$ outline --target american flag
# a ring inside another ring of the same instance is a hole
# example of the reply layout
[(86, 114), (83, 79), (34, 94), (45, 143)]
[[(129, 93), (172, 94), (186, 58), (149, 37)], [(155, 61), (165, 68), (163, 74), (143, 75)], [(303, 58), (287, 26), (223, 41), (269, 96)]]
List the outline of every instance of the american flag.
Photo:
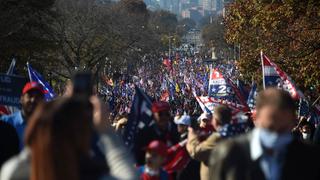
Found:
[(261, 52), (261, 56), (263, 77), (263, 84), (264, 88), (271, 86), (277, 87), (285, 90), (289, 92), (293, 98), (297, 100), (300, 98), (305, 98), (301, 91), (297, 88), (291, 78), (274, 63), (265, 55)]

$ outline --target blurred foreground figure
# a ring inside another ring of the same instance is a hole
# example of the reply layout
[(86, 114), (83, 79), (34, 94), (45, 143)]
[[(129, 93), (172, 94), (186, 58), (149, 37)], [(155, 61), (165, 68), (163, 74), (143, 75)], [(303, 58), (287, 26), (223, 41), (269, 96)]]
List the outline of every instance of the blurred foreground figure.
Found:
[(20, 149), (22, 149), (24, 145), (23, 140), (24, 136), (24, 132), (27, 125), (29, 119), (36, 108), (38, 104), (44, 101), (44, 91), (42, 85), (36, 82), (27, 82), (22, 90), (22, 94), (20, 100), (22, 107), (21, 111), (16, 111), (18, 112), (8, 115), (2, 116), (1, 115), (0, 120), (4, 121), (12, 125), (15, 129), (19, 137)]
[(294, 139), (290, 131), (294, 127), (296, 118), (295, 113), (295, 105), (293, 100), (290, 95), (286, 91), (270, 88), (260, 93), (257, 98), (256, 109), (256, 128), (250, 133), (240, 137), (226, 141), (218, 145), (216, 149), (212, 151), (210, 162), (209, 171), (210, 179), (215, 180), (293, 180), (304, 179), (313, 180), (320, 179), (320, 167), (316, 164), (320, 162), (319, 153), (319, 149), (315, 147)]
[(172, 119), (170, 112), (170, 106), (167, 102), (163, 102), (162, 101), (158, 102), (154, 102), (152, 105), (152, 111), (154, 120), (153, 121), (150, 125), (143, 128), (138, 134), (136, 138), (136, 141), (134, 145), (134, 151), (137, 163), (139, 166), (144, 164), (145, 162), (145, 147), (147, 147), (149, 143), (153, 141), (153, 140), (157, 140), (161, 141), (166, 144), (167, 147), (171, 147), (173, 145), (179, 142), (179, 134), (177, 130), (177, 128), (173, 122)]
[(186, 145), (187, 150), (192, 158), (201, 162), (201, 166), (200, 171), (201, 180), (206, 180), (209, 178), (208, 165), (209, 160), (211, 151), (216, 148), (217, 143), (223, 139), (228, 138), (222, 135), (222, 133), (223, 129), (230, 124), (231, 119), (232, 115), (231, 109), (229, 107), (222, 105), (215, 107), (214, 112), (214, 114), (211, 121), (212, 125), (215, 130), (208, 138), (203, 141), (200, 141), (200, 137), (198, 133), (193, 129), (189, 128), (188, 138), (187, 147)]
[(146, 163), (144, 166), (140, 166), (139, 169), (140, 179), (143, 180), (169, 180), (169, 176), (167, 172), (162, 168), (163, 163), (165, 162), (167, 153), (167, 149), (166, 145), (162, 142), (157, 140), (153, 140), (148, 146), (146, 150), (145, 159), (146, 159)]
[[(99, 179), (112, 179), (116, 178), (123, 179), (136, 179), (134, 167), (132, 167), (133, 161), (117, 137), (108, 127), (106, 123), (105, 112), (101, 109), (105, 109), (99, 101), (97, 97), (92, 97), (91, 99), (73, 98), (68, 98), (58, 99), (39, 106), (31, 118), (26, 129), (25, 142), (27, 147), (16, 157), (7, 162), (2, 168), (0, 179), (4, 180), (15, 179), (48, 180), (71, 180), (86, 179), (90, 180)], [(94, 159), (90, 150), (92, 136), (94, 131), (99, 134), (99, 144), (107, 163), (102, 163)], [(119, 174), (119, 168), (126, 173)]]
[(14, 128), (14, 127), (7, 123), (2, 121), (0, 121), (0, 167), (1, 167), (3, 163), (13, 156), (19, 153), (19, 139), (15, 129)]

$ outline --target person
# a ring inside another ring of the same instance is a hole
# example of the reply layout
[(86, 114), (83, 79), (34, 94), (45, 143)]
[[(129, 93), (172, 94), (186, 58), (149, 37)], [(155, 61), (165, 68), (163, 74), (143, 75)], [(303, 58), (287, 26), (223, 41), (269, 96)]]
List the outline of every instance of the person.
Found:
[(209, 176), (208, 168), (208, 164), (209, 158), (211, 151), (215, 148), (217, 143), (223, 138), (221, 133), (219, 133), (219, 130), (221, 130), (223, 126), (229, 124), (232, 116), (230, 108), (224, 105), (220, 105), (214, 108), (214, 114), (212, 120), (212, 125), (216, 131), (211, 134), (207, 139), (201, 142), (200, 143), (199, 137), (194, 130), (195, 129), (189, 128), (187, 147), (187, 150), (192, 158), (201, 162), (200, 172), (201, 180), (207, 180)]
[(199, 116), (198, 120), (200, 123), (200, 128), (206, 129), (210, 128), (212, 131), (212, 127), (211, 120), (212, 118), (210, 114), (205, 112), (203, 113)]
[(191, 117), (186, 114), (184, 114), (174, 121), (177, 126), (177, 130), (180, 135), (180, 139), (178, 140), (182, 141), (186, 139), (187, 139), (188, 132), (188, 128), (191, 124)]
[(155, 141), (150, 142), (148, 146), (147, 147), (145, 157), (146, 161), (145, 165), (138, 167), (139, 175), (140, 179), (143, 180), (169, 180), (169, 175), (162, 167), (163, 163), (165, 162), (167, 153), (167, 149), (166, 145), (162, 142), (158, 140), (153, 140)]
[(302, 141), (306, 142), (307, 143), (311, 143), (312, 141), (315, 129), (314, 125), (311, 123), (307, 121), (303, 121), (300, 125), (299, 130), (301, 135)]
[(22, 90), (22, 94), (20, 99), (22, 107), (21, 111), (18, 111), (14, 113), (9, 115), (5, 115), (0, 117), (0, 120), (4, 121), (12, 125), (15, 129), (18, 135), (19, 139), (19, 145), (20, 149), (22, 149), (24, 145), (23, 141), (24, 131), (29, 119), (34, 111), (36, 107), (40, 102), (44, 101), (44, 92), (43, 88), (39, 83), (35, 82), (27, 82)]
[(295, 124), (296, 118), (296, 109), (294, 101), (288, 92), (274, 88), (268, 88), (258, 94), (256, 102), (256, 126), (251, 132), (239, 137), (225, 141), (218, 145), (216, 149), (212, 151), (209, 168), (209, 178), (213, 180), (254, 180), (258, 179), (265, 180), (296, 180), (304, 179), (313, 180), (320, 179), (320, 166), (315, 166), (320, 160), (318, 147), (303, 143), (297, 140), (292, 137), (291, 131)]
[(197, 131), (198, 138), (201, 142), (202, 141), (206, 139), (215, 131), (213, 126), (212, 125), (212, 115), (208, 113), (204, 112), (197, 118), (197, 120), (199, 124), (198, 133)]
[(19, 139), (17, 134), (16, 131), (13, 126), (8, 123), (4, 122), (5, 121), (0, 121), (0, 163), (0, 167), (1, 167), (3, 163), (13, 156), (19, 153)]
[(145, 127), (139, 132), (138, 133), (134, 145), (133, 149), (137, 163), (139, 166), (144, 164), (145, 162), (145, 156), (144, 158), (145, 152), (145, 147), (147, 147), (150, 142), (154, 140), (159, 140), (163, 142), (169, 147), (179, 142), (179, 135), (177, 131), (177, 127), (173, 124), (172, 119), (170, 112), (170, 105), (166, 102), (158, 101), (160, 102), (154, 102), (152, 105), (152, 111), (154, 120), (149, 125)]
[(164, 167), (164, 168), (169, 174), (173, 179), (182, 180), (187, 179), (191, 179), (195, 180), (200, 179), (200, 175), (199, 172), (200, 168), (200, 164), (198, 161), (191, 159), (186, 149), (186, 145), (188, 132), (188, 127), (192, 126), (191, 125), (191, 118), (189, 115), (185, 114), (180, 117), (181, 118), (174, 120), (177, 125), (179, 134), (180, 134), (180, 142), (173, 146), (168, 149), (167, 154), (167, 161)]
[[(112, 130), (107, 124), (106, 107), (101, 103), (97, 97), (91, 97), (90, 102), (81, 98), (72, 97), (70, 98), (59, 98), (50, 102), (40, 105), (30, 119), (26, 131), (25, 139), (26, 147), (19, 155), (11, 159), (3, 165), (0, 175), (0, 180), (25, 179), (29, 179), (33, 180), (42, 179), (113, 179), (137, 179), (136, 171), (132, 165), (134, 162), (117, 135)], [(96, 161), (90, 152), (91, 138), (94, 131), (99, 134), (99, 142), (100, 148), (106, 159), (106, 164)]]

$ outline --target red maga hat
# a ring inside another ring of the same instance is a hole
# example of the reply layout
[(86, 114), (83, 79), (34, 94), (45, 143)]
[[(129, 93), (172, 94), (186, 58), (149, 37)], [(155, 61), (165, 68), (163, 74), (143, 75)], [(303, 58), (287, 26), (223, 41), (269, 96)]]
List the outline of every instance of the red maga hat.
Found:
[(155, 152), (160, 155), (165, 157), (167, 154), (167, 147), (163, 142), (158, 140), (153, 140), (155, 141), (150, 142), (147, 148), (147, 151), (151, 151)]
[(164, 111), (168, 111), (170, 110), (170, 106), (169, 103), (161, 101), (157, 102), (154, 102), (152, 105), (152, 112), (154, 113)]
[(38, 90), (41, 94), (45, 94), (45, 92), (41, 84), (38, 83), (33, 81), (34, 82), (30, 82), (26, 83), (23, 89), (22, 94), (24, 94), (30, 91), (31, 90)]

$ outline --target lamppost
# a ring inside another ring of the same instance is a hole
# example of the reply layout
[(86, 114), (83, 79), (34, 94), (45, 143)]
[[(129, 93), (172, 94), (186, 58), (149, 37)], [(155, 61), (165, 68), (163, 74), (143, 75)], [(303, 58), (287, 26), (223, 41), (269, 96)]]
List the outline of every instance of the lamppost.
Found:
[[(171, 57), (171, 38), (175, 38), (173, 37), (175, 36), (171, 36), (169, 35), (168, 39), (169, 37), (169, 60)], [(174, 40), (176, 39), (172, 39)]]

